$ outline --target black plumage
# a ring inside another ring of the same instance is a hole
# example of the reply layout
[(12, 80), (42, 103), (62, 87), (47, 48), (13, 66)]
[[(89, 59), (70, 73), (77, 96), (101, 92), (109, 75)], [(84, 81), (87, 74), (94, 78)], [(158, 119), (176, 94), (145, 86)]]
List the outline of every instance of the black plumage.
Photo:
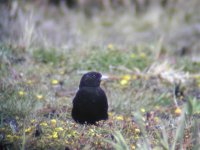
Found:
[(96, 72), (91, 72), (84, 74), (81, 79), (78, 92), (77, 91), (76, 95), (73, 100), (72, 117), (75, 121), (81, 124), (87, 123), (88, 124), (96, 124), (97, 121), (104, 120), (108, 119), (108, 113), (107, 115), (108, 106), (106, 94), (104, 92), (101, 88), (100, 85), (102, 75), (100, 73)]

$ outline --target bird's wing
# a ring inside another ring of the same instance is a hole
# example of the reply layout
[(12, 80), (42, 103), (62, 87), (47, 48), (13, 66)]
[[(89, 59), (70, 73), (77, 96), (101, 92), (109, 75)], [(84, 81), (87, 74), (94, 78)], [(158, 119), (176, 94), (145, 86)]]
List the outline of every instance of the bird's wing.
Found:
[(90, 104), (93, 105), (98, 105), (98, 107), (103, 108), (105, 108), (107, 111), (108, 107), (107, 98), (104, 91), (99, 87), (97, 88), (80, 88), (77, 93), (73, 101), (73, 104), (82, 105), (87, 105), (85, 104), (90, 105)]
[(106, 111), (108, 108), (108, 104), (106, 95), (104, 91), (100, 88), (98, 88), (96, 94), (97, 92), (97, 101), (98, 105), (100, 108), (104, 108)]

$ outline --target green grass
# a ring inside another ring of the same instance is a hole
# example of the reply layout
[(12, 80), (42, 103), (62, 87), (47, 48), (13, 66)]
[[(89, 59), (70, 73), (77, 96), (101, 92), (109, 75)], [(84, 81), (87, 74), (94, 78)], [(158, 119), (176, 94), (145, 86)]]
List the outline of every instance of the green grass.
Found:
[(65, 57), (65, 55), (57, 51), (55, 50), (57, 49), (51, 49), (53, 48), (47, 49), (41, 49), (43, 48), (35, 50), (33, 52), (33, 58), (34, 58), (36, 62), (38, 62), (46, 64), (58, 65), (59, 63), (60, 62), (65, 60), (64, 55)]
[(90, 52), (86, 53), (84, 57), (83, 58), (78, 56), (79, 57), (75, 56), (76, 61), (72, 62), (72, 65), (74, 69), (85, 70), (98, 70), (103, 72), (107, 72), (111, 70), (112, 66), (114, 68), (123, 67), (132, 70), (135, 68), (137, 68), (141, 70), (144, 70), (152, 62), (152, 58), (151, 57), (147, 57), (148, 53), (147, 54), (144, 48), (144, 52), (140, 51), (136, 48), (132, 50), (123, 50), (116, 48), (118, 47), (113, 46), (113, 48), (105, 48), (103, 47), (91, 48)]

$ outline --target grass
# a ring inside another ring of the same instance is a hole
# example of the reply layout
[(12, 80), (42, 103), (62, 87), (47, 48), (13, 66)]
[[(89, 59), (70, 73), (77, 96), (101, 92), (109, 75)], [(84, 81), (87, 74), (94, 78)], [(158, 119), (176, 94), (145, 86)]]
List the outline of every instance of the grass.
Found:
[(140, 51), (139, 53), (137, 48), (133, 50), (125, 50), (123, 51), (118, 49), (111, 44), (109, 44), (107, 48), (97, 47), (99, 48), (93, 48), (90, 50), (92, 51), (85, 54), (84, 58), (80, 58), (80, 57), (72, 63), (73, 68), (83, 70), (98, 70), (103, 72), (107, 72), (110, 71), (111, 68), (117, 68), (121, 66), (130, 70), (132, 70), (135, 68), (142, 70), (147, 67), (148, 63), (149, 65), (152, 61), (150, 57), (145, 57), (149, 54)]
[[(109, 14), (105, 16), (104, 12), (88, 18), (79, 12), (71, 11), (66, 16), (50, 7), (46, 16), (40, 6), (37, 11), (41, 18), (36, 15), (29, 17), (29, 13), (24, 11), (22, 16), (15, 17), (16, 23), (24, 22), (18, 32), (20, 38), (16, 40), (16, 35), (4, 40), (9, 42), (1, 42), (0, 49), (0, 114), (1, 118), (0, 129), (0, 148), (13, 149), (116, 149), (194, 149), (199, 147), (199, 114), (200, 110), (199, 95), (200, 80), (198, 60), (193, 61), (192, 57), (199, 54), (194, 47), (198, 48), (198, 44), (191, 47), (192, 51), (183, 56), (176, 52), (178, 45), (172, 45), (180, 39), (175, 39), (171, 42), (170, 33), (174, 32), (179, 35), (178, 31), (179, 27), (184, 30), (184, 26), (195, 23), (195, 17), (189, 15), (184, 21), (185, 12), (178, 6), (176, 12), (168, 14), (171, 8), (164, 9), (159, 15), (164, 16), (160, 22), (156, 22), (156, 16), (150, 16), (151, 13), (133, 17), (127, 13)], [(83, 73), (92, 70), (98, 71), (109, 77), (101, 85), (107, 95), (109, 103), (109, 120), (99, 122), (97, 126), (76, 124), (71, 118), (72, 100), (78, 87), (79, 81)], [(57, 18), (49, 21), (51, 14)], [(34, 10), (34, 5), (25, 5)], [(55, 29), (55, 23), (59, 22)], [(180, 20), (178, 24), (175, 19)]]

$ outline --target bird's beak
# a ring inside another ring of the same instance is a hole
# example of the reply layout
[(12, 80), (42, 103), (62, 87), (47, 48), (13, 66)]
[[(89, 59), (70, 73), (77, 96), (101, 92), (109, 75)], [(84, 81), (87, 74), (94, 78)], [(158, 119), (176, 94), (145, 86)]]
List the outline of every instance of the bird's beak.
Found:
[(101, 80), (101, 81), (106, 80), (109, 78), (107, 75), (102, 75)]

